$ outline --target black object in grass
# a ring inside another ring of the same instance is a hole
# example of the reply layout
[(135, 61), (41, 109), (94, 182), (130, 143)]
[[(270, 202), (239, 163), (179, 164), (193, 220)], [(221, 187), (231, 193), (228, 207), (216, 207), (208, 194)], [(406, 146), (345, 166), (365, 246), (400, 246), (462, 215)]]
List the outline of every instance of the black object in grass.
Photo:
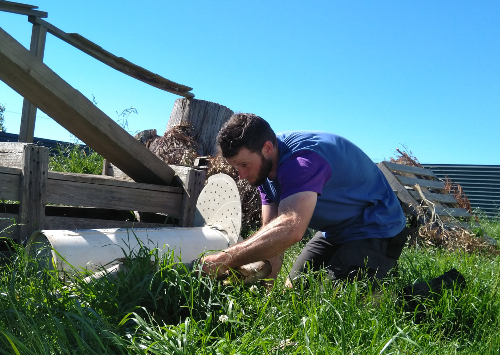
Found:
[(466, 286), (466, 281), (464, 277), (460, 272), (453, 268), (442, 275), (427, 282), (422, 282), (409, 286), (404, 287), (403, 290), (404, 308), (406, 312), (414, 313), (417, 309), (417, 313), (423, 310), (423, 306), (424, 302), (432, 297), (441, 295), (444, 289), (453, 289), (455, 284), (455, 289), (462, 289)]

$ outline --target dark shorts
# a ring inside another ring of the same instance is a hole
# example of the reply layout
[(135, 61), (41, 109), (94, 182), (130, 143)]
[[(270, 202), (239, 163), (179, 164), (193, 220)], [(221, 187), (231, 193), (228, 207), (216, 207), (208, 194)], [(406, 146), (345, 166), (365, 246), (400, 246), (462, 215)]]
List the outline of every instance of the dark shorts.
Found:
[(364, 277), (381, 279), (395, 266), (401, 254), (403, 248), (407, 240), (408, 230), (405, 226), (402, 232), (391, 238), (372, 238), (352, 241), (340, 244), (331, 242), (319, 232), (308, 242), (294, 264), (290, 273), (290, 278), (292, 281), (305, 271), (309, 269), (316, 271), (321, 269), (325, 269), (330, 278), (337, 280), (351, 280)]

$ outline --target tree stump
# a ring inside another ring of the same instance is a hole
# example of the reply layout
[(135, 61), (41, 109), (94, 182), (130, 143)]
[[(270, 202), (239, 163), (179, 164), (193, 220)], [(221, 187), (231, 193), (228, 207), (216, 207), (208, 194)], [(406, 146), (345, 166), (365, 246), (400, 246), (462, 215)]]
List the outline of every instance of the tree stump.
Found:
[(234, 112), (225, 106), (215, 103), (207, 101), (194, 99), (181, 98), (176, 100), (169, 120), (167, 126), (167, 130), (176, 125), (185, 122), (191, 124), (193, 129), (192, 135), (198, 146), (197, 153), (202, 156), (210, 155), (214, 157), (217, 153), (216, 137), (223, 124), (232, 116)]

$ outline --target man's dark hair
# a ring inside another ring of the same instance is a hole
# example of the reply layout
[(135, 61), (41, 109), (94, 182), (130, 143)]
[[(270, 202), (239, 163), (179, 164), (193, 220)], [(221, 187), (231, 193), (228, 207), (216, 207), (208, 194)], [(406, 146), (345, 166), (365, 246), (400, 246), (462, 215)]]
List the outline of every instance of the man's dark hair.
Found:
[(223, 157), (227, 158), (231, 158), (237, 155), (243, 146), (252, 152), (260, 153), (266, 141), (271, 141), (274, 145), (276, 141), (276, 136), (269, 123), (262, 118), (254, 114), (248, 113), (236, 113), (222, 127), (217, 137), (217, 143), (222, 153)]

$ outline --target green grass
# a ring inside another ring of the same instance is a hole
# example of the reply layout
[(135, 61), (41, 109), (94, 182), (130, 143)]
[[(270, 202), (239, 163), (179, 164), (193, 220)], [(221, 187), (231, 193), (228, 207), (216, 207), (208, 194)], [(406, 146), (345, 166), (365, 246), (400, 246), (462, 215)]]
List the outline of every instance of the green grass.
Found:
[(56, 155), (50, 156), (49, 161), (49, 170), (53, 171), (101, 175), (103, 167), (103, 157), (96, 152), (90, 149), (88, 153), (78, 144), (69, 144), (67, 145), (60, 145), (58, 146)]
[[(160, 259), (160, 251), (143, 247), (127, 253), (128, 274), (121, 274), (117, 280), (100, 279), (88, 284), (81, 281), (84, 275), (74, 277), (72, 286), (65, 285), (53, 271), (40, 269), (36, 261), (27, 257), (22, 248), (18, 248), (15, 260), (0, 269), (0, 354), (299, 354), (497, 354), (500, 349), (500, 257), (491, 255), (452, 253), (436, 249), (405, 249), (396, 274), (382, 282), (374, 293), (369, 283), (334, 284), (321, 273), (304, 275), (311, 286), (307, 289), (300, 284), (293, 290), (284, 290), (283, 284), (286, 272), (282, 272), (275, 288), (269, 293), (262, 288), (239, 285), (225, 286), (202, 276), (175, 261), (171, 255)], [(423, 302), (420, 313), (406, 313), (398, 295), (404, 286), (436, 277), (454, 267), (465, 276), (467, 284), (463, 290), (445, 290), (444, 295)], [(289, 269), (301, 246), (300, 242), (286, 253), (285, 266)], [(500, 240), (498, 223), (488, 222), (488, 234)]]

